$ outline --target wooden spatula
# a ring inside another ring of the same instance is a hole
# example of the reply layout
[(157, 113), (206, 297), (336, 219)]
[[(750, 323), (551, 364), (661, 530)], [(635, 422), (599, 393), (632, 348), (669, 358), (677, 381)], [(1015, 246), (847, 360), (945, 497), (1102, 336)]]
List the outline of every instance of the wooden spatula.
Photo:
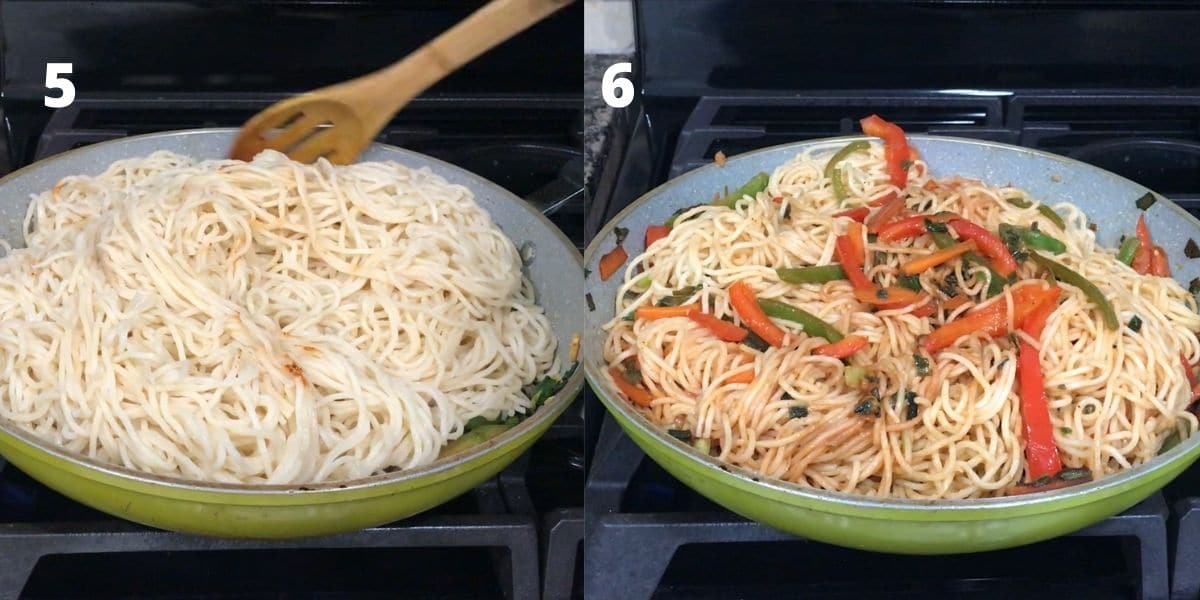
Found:
[(230, 151), (230, 158), (248, 161), (265, 149), (277, 150), (300, 162), (309, 163), (323, 157), (336, 164), (348, 164), (354, 160), (398, 110), (419, 94), (463, 65), (566, 5), (573, 0), (493, 0), (450, 29), (397, 63), (365, 76), (323, 88), (274, 104), (256, 115), (243, 125)]

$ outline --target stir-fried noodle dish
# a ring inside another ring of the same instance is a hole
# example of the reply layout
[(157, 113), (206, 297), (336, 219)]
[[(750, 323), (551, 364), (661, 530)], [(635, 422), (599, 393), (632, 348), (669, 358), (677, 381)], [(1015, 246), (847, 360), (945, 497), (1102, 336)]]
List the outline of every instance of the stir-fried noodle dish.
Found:
[[(1196, 431), (1194, 366), (1200, 359), (1200, 320), (1194, 295), (1171, 278), (1166, 252), (1155, 243), (1144, 221), (1105, 225), (1126, 231), (1119, 248), (1101, 247), (1086, 214), (1070, 203), (1048, 204), (1013, 186), (996, 187), (962, 175), (935, 177), (899, 127), (873, 116), (862, 121), (864, 133), (883, 139), (809, 150), (732, 191), (722, 190), (645, 231), (646, 251), (627, 261), (623, 248), (609, 253), (599, 261), (602, 278), (624, 273), (603, 350), (608, 375), (624, 398), (675, 437), (705, 453), (764, 476), (822, 489), (884, 497), (939, 499), (984, 497), (1053, 489), (1111, 474), (1146, 462)], [(1146, 211), (1156, 198), (1149, 195), (1129, 202)]]
[(0, 262), (0, 419), (81, 455), (153, 474), (210, 482), (279, 484), (352, 479), (430, 464), (456, 443), (503, 429), (529, 414), (561, 387), (555, 337), (523, 273), (520, 254), (466, 189), (428, 171), (390, 163), (302, 165), (268, 150), (251, 162), (224, 160), (200, 161), (165, 152), (117, 162), (100, 175), (69, 177), (33, 198), (26, 221), (26, 248), (11, 250)]

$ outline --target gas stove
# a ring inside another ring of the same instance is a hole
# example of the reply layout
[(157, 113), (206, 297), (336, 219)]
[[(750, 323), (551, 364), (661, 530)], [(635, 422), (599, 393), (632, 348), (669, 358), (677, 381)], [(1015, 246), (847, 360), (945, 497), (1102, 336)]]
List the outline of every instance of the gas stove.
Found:
[[(582, 411), (572, 406), (534, 447), (495, 478), (445, 505), (397, 523), (326, 538), (273, 542), (210, 539), (154, 530), (89, 509), (46, 488), (0, 460), (0, 598), (263, 598), (298, 597), (511, 598), (568, 597), (580, 584), (577, 547), (582, 528), (583, 484)], [(385, 2), (267, 2), (202, 6), (181, 2), (5, 2), (2, 8), (5, 42), (0, 173), (88, 144), (144, 133), (206, 127), (237, 127), (257, 111), (290, 94), (361, 74), (398, 58), (483, 3), (479, 0), (400, 6)], [(488, 178), (541, 209), (580, 249), (583, 245), (581, 59), (555, 58), (524, 74), (496, 77), (496, 65), (524, 59), (543, 44), (567, 44), (581, 28), (582, 10), (570, 9), (529, 31), (542, 40), (516, 40), (412, 102), (381, 133), (376, 140), (433, 156)], [(42, 106), (41, 68), (47, 59), (75, 60), (77, 99), (69, 107), (51, 111)], [(245, 35), (263, 28), (322, 43), (319, 56), (293, 43), (267, 44)], [(222, 33), (228, 37), (206, 62), (192, 57), (194, 46)], [(177, 43), (180, 36), (195, 43), (187, 51)], [(241, 60), (253, 52), (255, 64)]]

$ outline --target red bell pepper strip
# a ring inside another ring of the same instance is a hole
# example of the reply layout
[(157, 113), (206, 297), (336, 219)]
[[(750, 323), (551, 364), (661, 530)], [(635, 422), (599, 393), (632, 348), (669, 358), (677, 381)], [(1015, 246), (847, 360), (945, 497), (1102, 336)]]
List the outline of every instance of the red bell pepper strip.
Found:
[[(1007, 306), (1002, 297), (985, 306), (967, 313), (952, 321), (943, 325), (922, 339), (920, 343), (923, 349), (932, 354), (954, 343), (959, 338), (979, 332), (983, 332), (993, 338), (1009, 333), (1007, 327), (1008, 321)], [(1056, 300), (1061, 292), (1061, 288), (1033, 285), (1025, 285), (1012, 290), (1014, 310), (1013, 320), (1015, 326), (1020, 327), (1028, 315), (1049, 297)]]
[(862, 256), (856, 253), (848, 235), (837, 236), (835, 249), (837, 257), (847, 277), (856, 289), (873, 289), (874, 285), (863, 271), (863, 261)]
[(1191, 389), (1191, 400), (1189, 404), (1192, 404), (1200, 400), (1200, 381), (1197, 380), (1196, 374), (1191, 365), (1188, 361), (1186, 356), (1181, 351), (1180, 358)]
[(852, 355), (867, 346), (868, 340), (862, 336), (854, 335), (849, 335), (837, 342), (823, 345), (818, 347), (813, 350), (813, 354), (841, 359), (846, 358)]
[(1145, 221), (1143, 212), (1139, 217), (1135, 230), (1139, 245), (1135, 253), (1131, 266), (1138, 274), (1150, 274), (1153, 267), (1152, 263), (1153, 245), (1150, 233)]
[(610, 367), (609, 373), (620, 392), (631, 402), (639, 406), (648, 407), (652, 404), (653, 397), (648, 391), (626, 380), (624, 375), (617, 367)]
[(748, 332), (744, 329), (732, 323), (727, 322), (693, 307), (687, 313), (688, 318), (706, 328), (715, 336), (723, 341), (730, 342), (741, 342), (748, 336)]
[(760, 307), (751, 289), (745, 282), (740, 281), (733, 284), (729, 289), (731, 303), (735, 311), (742, 321), (752, 331), (769, 344), (776, 347), (782, 346), (786, 335), (783, 329), (774, 324)]
[(646, 228), (645, 235), (645, 248), (649, 248), (653, 243), (668, 236), (672, 228), (664, 225), (651, 225)]
[(1156, 276), (1165, 277), (1170, 277), (1170, 270), (1165, 251), (1161, 246), (1155, 245), (1151, 252), (1151, 266), (1150, 273)]
[(868, 206), (874, 208), (878, 208), (888, 203), (892, 200), (897, 197), (897, 193), (894, 191), (889, 191), (877, 198), (868, 202)]
[(902, 214), (905, 208), (905, 201), (903, 197), (897, 196), (882, 206), (872, 215), (866, 220), (866, 224), (868, 232), (873, 233), (879, 233), (883, 228), (899, 218)]
[[(1025, 451), (1029, 481), (1035, 481), (1044, 476), (1053, 476), (1060, 472), (1063, 467), (1054, 438), (1047, 397), (1044, 386), (1044, 376), (1040, 365), (1038, 349), (1023, 339), (1019, 341), (1017, 371), (1021, 412), (1023, 419), (1025, 438)], [(1021, 329), (1032, 338), (1039, 339), (1049, 314), (1057, 307), (1057, 294), (1045, 300), (1026, 317)]]
[(614, 274), (618, 271), (620, 267), (624, 264), (628, 256), (622, 245), (618, 245), (613, 250), (601, 257), (599, 264), (599, 272), (602, 281), (606, 281)]
[(833, 214), (834, 218), (841, 217), (847, 217), (857, 222), (861, 223), (866, 219), (870, 212), (869, 208), (865, 206), (850, 209)]
[(900, 127), (881, 118), (876, 115), (871, 115), (859, 121), (863, 132), (867, 135), (881, 138), (884, 143), (884, 152), (886, 167), (891, 183), (903, 189), (907, 182), (908, 174), (907, 170), (913, 156), (909, 146), (904, 132)]
[(897, 220), (881, 228), (878, 233), (878, 241), (884, 243), (892, 243), (912, 238), (918, 237), (927, 233), (925, 225), (925, 220), (929, 218), (929, 215), (914, 215)]
[(949, 226), (963, 239), (975, 241), (979, 251), (990, 259), (992, 268), (1003, 277), (1009, 277), (1017, 268), (1017, 264), (1007, 247), (999, 237), (980, 226), (964, 219), (954, 219), (949, 222)]

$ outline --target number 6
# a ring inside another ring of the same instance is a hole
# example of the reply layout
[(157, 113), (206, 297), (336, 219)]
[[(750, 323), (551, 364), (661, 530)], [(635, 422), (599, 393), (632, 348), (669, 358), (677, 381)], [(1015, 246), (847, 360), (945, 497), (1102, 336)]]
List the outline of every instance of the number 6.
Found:
[(47, 63), (45, 86), (49, 89), (56, 89), (62, 91), (61, 95), (57, 97), (44, 96), (44, 106), (52, 108), (63, 108), (72, 104), (75, 98), (75, 88), (72, 82), (59, 75), (68, 75), (72, 73), (72, 63)]
[(623, 108), (630, 105), (633, 101), (634, 89), (633, 83), (627, 78), (619, 76), (623, 74), (632, 73), (632, 65), (628, 61), (611, 65), (602, 76), (601, 91), (604, 102), (613, 108)]

